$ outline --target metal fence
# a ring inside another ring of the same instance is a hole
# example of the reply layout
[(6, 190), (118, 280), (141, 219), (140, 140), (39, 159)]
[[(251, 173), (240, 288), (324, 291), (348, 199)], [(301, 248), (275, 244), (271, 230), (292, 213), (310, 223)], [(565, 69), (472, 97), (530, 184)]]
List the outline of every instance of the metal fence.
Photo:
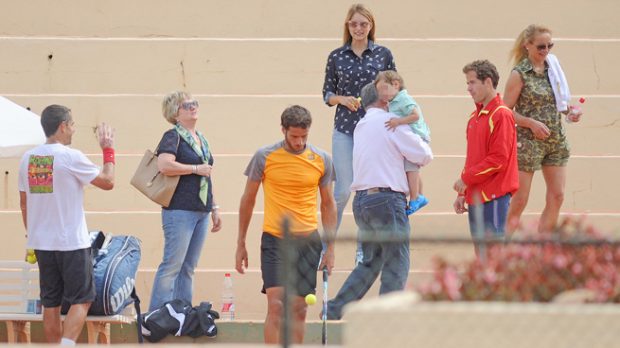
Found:
[[(605, 238), (578, 223), (562, 223), (557, 230), (547, 234), (516, 234), (511, 238), (500, 239), (479, 233), (483, 237), (465, 238), (440, 236), (388, 237), (381, 234), (358, 236), (346, 234), (337, 237), (338, 248), (344, 245), (352, 246), (358, 243), (377, 246), (373, 251), (375, 259), (367, 262), (379, 262), (383, 259), (398, 257), (398, 255), (386, 255), (381, 253), (398, 252), (399, 248), (389, 247), (405, 243), (411, 246), (428, 245), (449, 245), (476, 247), (476, 255), (460, 262), (452, 262), (443, 258), (436, 259), (424, 285), (411, 289), (419, 292), (424, 300), (483, 301), (538, 302), (562, 301), (560, 294), (565, 290), (580, 289), (587, 291), (567, 301), (610, 302), (620, 302), (620, 240)], [(284, 236), (282, 254), (283, 266), (281, 275), (285, 285), (284, 312), (282, 331), (282, 347), (291, 346), (292, 313), (293, 299), (299, 295), (297, 289), (305, 282), (315, 286), (319, 295), (323, 287), (321, 273), (311, 267), (312, 262), (303, 262), (304, 255), (297, 252), (304, 240), (291, 235), (288, 220), (283, 225)], [(373, 332), (384, 323), (373, 323), (372, 327), (355, 333), (363, 337), (355, 342), (364, 342), (363, 335), (369, 335), (368, 342), (372, 341)], [(385, 275), (379, 278), (355, 279), (360, 282), (386, 281)], [(386, 343), (385, 347), (402, 345), (408, 342), (392, 342), (396, 345)], [(301, 264), (307, 264), (307, 269), (299, 269)], [(366, 290), (370, 284), (360, 284)], [(399, 341), (403, 336), (397, 334)], [(327, 236), (322, 237), (327, 243)]]

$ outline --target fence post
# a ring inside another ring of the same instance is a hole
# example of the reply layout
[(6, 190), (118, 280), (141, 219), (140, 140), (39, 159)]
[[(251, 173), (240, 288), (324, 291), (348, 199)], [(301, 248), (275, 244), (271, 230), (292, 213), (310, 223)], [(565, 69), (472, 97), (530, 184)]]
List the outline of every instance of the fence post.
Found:
[(282, 261), (281, 278), (284, 286), (283, 303), (283, 313), (281, 329), (282, 330), (281, 337), (282, 347), (287, 348), (290, 346), (292, 333), (293, 323), (291, 322), (292, 316), (292, 302), (295, 296), (294, 290), (296, 279), (293, 267), (296, 263), (296, 257), (295, 253), (294, 242), (291, 237), (290, 228), (290, 219), (284, 216), (282, 224), (283, 237), (282, 246)]
[(479, 197), (475, 196), (474, 199), (476, 202), (473, 209), (470, 205), (468, 214), (473, 214), (473, 218), (475, 223), (474, 234), (473, 238), (477, 255), (480, 260), (483, 264), (486, 263), (487, 255), (487, 247), (488, 237), (485, 230), (486, 228), (484, 222), (483, 212), (484, 210), (483, 205)]

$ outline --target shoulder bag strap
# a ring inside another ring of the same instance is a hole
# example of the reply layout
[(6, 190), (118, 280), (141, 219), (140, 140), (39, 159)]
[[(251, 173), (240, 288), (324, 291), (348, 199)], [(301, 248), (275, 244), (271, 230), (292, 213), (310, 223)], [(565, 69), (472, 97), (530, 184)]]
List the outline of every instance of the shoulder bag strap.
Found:
[[(177, 152), (178, 154), (178, 149), (180, 145), (180, 140), (181, 138), (179, 133), (177, 132), (176, 132), (178, 137), (177, 140)], [(158, 144), (154, 152), (154, 153), (156, 157), (159, 153), (159, 145), (161, 144)]]

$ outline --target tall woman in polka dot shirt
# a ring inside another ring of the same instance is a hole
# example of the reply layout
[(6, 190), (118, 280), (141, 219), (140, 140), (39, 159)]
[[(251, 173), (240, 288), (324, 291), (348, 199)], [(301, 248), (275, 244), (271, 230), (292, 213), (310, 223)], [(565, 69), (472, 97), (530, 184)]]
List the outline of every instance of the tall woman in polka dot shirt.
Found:
[[(373, 81), (378, 72), (386, 70), (396, 70), (394, 60), (391, 52), (388, 48), (375, 44), (375, 20), (371, 11), (361, 4), (355, 4), (350, 7), (344, 22), (343, 45), (330, 53), (327, 60), (323, 90), (323, 96), (325, 103), (329, 106), (336, 106), (332, 144), (332, 152), (334, 165), (336, 173), (336, 180), (334, 192), (338, 210), (338, 228), (340, 225), (344, 209), (350, 197), (350, 187), (353, 178), (352, 165), (353, 139), (353, 132), (359, 120), (364, 116), (365, 112), (357, 99), (363, 86)], [(358, 251), (358, 263), (361, 256)]]

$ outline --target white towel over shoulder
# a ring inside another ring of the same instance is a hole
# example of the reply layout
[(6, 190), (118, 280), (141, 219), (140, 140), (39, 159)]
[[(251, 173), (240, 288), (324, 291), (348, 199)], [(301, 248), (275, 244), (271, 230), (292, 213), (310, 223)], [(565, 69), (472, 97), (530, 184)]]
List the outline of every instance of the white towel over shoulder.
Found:
[(548, 73), (551, 86), (555, 96), (556, 104), (558, 111), (567, 111), (570, 102), (571, 96), (569, 87), (564, 73), (558, 60), (556, 56), (552, 54), (548, 54), (546, 60), (549, 66)]

